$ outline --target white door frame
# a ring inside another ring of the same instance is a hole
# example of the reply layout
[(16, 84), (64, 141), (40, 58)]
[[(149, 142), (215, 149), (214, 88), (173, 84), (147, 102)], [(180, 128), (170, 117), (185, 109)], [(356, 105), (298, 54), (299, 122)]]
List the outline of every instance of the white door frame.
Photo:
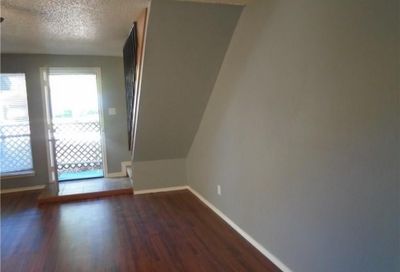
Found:
[[(108, 177), (108, 166), (106, 149), (106, 140), (104, 126), (104, 114), (102, 97), (102, 82), (101, 71), (100, 67), (45, 67), (40, 69), (42, 75), (42, 70), (47, 70), (48, 75), (53, 74), (95, 74), (96, 76), (97, 90), (98, 100), (99, 116), (100, 130), (102, 150), (103, 167), (104, 177)], [(46, 121), (45, 126), (46, 131), (49, 129)], [(45, 109), (44, 113), (47, 114), (47, 112)], [(43, 93), (44, 91), (44, 87), (42, 87)], [(44, 104), (44, 108), (48, 106)], [(49, 141), (46, 142), (49, 144)], [(48, 167), (50, 168), (50, 164)]]
[(54, 142), (53, 129), (50, 120), (52, 119), (51, 114), (52, 116), (51, 109), (51, 103), (48, 74), (49, 70), (47, 67), (41, 67), (40, 70), (41, 92), (42, 96), (42, 105), (44, 120), (44, 126), (45, 130), (44, 130), (46, 145), (46, 150), (48, 169), (48, 173), (49, 183), (56, 185), (58, 191), (58, 178), (57, 165), (55, 153), (55, 146)]

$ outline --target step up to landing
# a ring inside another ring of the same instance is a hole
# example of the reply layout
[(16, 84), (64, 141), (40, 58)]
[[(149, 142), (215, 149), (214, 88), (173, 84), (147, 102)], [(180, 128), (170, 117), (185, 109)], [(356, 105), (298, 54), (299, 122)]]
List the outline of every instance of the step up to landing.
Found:
[(51, 203), (58, 203), (90, 199), (110, 196), (123, 195), (133, 195), (133, 191), (132, 184), (129, 178), (101, 178), (99, 179), (94, 179), (60, 182), (57, 191), (57, 186), (54, 184), (49, 185), (40, 195), (38, 199), (38, 204)]

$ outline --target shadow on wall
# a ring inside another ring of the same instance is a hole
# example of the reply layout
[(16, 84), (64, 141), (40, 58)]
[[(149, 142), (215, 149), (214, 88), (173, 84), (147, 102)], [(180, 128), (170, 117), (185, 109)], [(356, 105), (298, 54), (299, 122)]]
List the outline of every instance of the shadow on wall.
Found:
[[(223, 65), (231, 67), (230, 71), (230, 80), (223, 83), (223, 86), (214, 86), (213, 89), (217, 87), (219, 88), (222, 94), (219, 98), (225, 98), (220, 100), (209, 100), (209, 104), (218, 104), (219, 115), (213, 116), (215, 119), (210, 123), (214, 126), (211, 128), (217, 131), (222, 128), (224, 122), (223, 118), (235, 99), (235, 94), (225, 95), (225, 93), (229, 93), (233, 90), (240, 90), (236, 87), (242, 83), (239, 80), (244, 73), (248, 70), (248, 66), (251, 66), (250, 57), (254, 52), (261, 37), (264, 30), (264, 26), (267, 25), (273, 14), (279, 0), (270, 0), (268, 1), (262, 1), (260, 9), (256, 12), (260, 14), (254, 17), (252, 24), (252, 30), (248, 34), (245, 40), (238, 40), (232, 39), (225, 56), (228, 55), (231, 47), (235, 47), (240, 49), (235, 51), (235, 58), (224, 58)], [(242, 31), (243, 26), (239, 23), (234, 32), (238, 32)], [(242, 86), (241, 91), (246, 90), (248, 86)], [(216, 80), (215, 84), (220, 84), (222, 83)]]

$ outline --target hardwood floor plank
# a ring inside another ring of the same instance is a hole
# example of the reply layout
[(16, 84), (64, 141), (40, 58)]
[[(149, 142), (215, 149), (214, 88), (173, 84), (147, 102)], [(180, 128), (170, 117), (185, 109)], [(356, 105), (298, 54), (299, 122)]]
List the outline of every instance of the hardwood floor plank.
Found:
[(186, 190), (133, 196), (125, 195), (109, 197), (100, 199), (41, 206), (36, 206), (37, 192), (9, 194), (1, 196), (1, 259), (2, 271), (158, 271), (205, 271), (280, 271), (276, 267), (190, 192)]

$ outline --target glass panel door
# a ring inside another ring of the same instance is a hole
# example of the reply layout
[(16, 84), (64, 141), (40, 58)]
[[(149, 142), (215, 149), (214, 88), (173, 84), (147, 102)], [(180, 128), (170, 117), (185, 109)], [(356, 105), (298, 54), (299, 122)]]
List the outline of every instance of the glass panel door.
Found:
[(102, 128), (100, 114), (98, 88), (96, 73), (74, 71), (73, 69), (64, 71), (61, 69), (50, 69), (49, 78), (49, 83), (51, 95), (51, 112), (55, 143), (55, 153), (57, 164), (58, 181), (63, 181), (90, 178), (104, 177), (103, 163)]

